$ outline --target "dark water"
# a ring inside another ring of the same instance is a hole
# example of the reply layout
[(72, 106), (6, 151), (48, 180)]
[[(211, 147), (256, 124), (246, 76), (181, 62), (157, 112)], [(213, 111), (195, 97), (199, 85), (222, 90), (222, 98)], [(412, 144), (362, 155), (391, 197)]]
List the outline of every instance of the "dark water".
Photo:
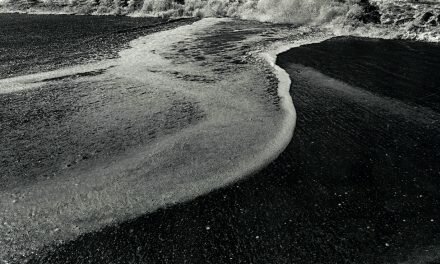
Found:
[(99, 60), (116, 56), (118, 50), (126, 46), (129, 41), (143, 35), (161, 29), (153, 26), (166, 22), (166, 20), (157, 18), (136, 18), (109, 16), (36, 15), (6, 14), (0, 14), (0, 78), (15, 76), (24, 74), (57, 69), (64, 66)]
[[(247, 180), (187, 203), (167, 208), (120, 225), (106, 228), (99, 232), (82, 236), (77, 240), (55, 248), (33, 259), (31, 263), (352, 263), (440, 263), (440, 195), (438, 191), (440, 186), (440, 130), (437, 99), (422, 100), (440, 85), (439, 79), (433, 73), (440, 68), (436, 44), (344, 38), (292, 50), (280, 56), (278, 63), (288, 71), (293, 81), (291, 92), (298, 114), (297, 128), (293, 140), (283, 154), (265, 169)], [(327, 74), (345, 82), (338, 82), (320, 73)], [(432, 74), (427, 74), (420, 69), (428, 69)], [(396, 69), (396, 63), (404, 66)]]

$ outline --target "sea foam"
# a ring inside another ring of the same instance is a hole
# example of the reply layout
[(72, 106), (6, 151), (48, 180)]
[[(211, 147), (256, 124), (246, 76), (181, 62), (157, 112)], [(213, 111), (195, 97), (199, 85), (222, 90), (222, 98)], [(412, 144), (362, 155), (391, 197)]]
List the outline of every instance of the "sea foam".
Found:
[[(51, 244), (74, 239), (82, 234), (98, 230), (108, 225), (116, 224), (168, 205), (188, 200), (241, 179), (261, 169), (278, 156), (290, 141), (297, 117), (288, 91), (290, 82), (286, 73), (275, 65), (276, 52), (293, 38), (274, 45), (271, 37), (282, 38), (293, 35), (298, 44), (330, 37), (326, 34), (312, 34), (306, 30), (298, 29), (292, 32), (290, 26), (273, 32), (271, 25), (227, 19), (208, 18), (187, 26), (152, 34), (133, 41), (130, 48), (120, 52), (120, 58), (100, 63), (2, 80), (0, 84), (2, 93), (15, 93), (26, 90), (43, 89), (48, 85), (101, 86), (99, 94), (90, 93), (90, 101), (126, 92), (131, 86), (151, 94), (151, 98), (142, 103), (144, 113), (138, 117), (124, 114), (130, 109), (139, 107), (136, 102), (126, 101), (116, 104), (106, 104), (98, 108), (87, 109), (72, 117), (70, 133), (94, 131), (105, 125), (113, 126), (116, 120), (110, 119), (110, 124), (106, 123), (110, 116), (117, 116), (119, 126), (129, 121), (135, 123), (162, 111), (174, 102), (184, 100), (190, 105), (197, 105), (201, 113), (201, 119), (184, 127), (165, 133), (159, 132), (157, 136), (146, 144), (133, 147), (118, 155), (100, 154), (95, 158), (64, 169), (55, 177), (4, 190), (0, 193), (1, 209), (0, 241), (4, 246), (0, 253), (0, 259), (29, 254)], [(84, 76), (73, 80), (57, 78), (85, 71), (104, 69), (104, 73), (96, 76)], [(275, 73), (280, 81), (277, 94), (271, 94), (268, 90), (277, 88), (277, 83), (267, 78), (273, 70), (270, 66), (275, 67)]]
[(380, 23), (373, 25), (365, 25), (355, 19), (363, 16), (364, 9), (361, 7), (368, 1), (354, 0), (246, 0), (239, 1), (223, 0), (129, 0), (122, 1), (106, 0), (43, 0), (31, 2), (24, 0), (1, 0), (0, 7), (0, 12), (19, 12), (41, 14), (83, 14), (106, 15), (150, 16), (173, 17), (227, 17), (275, 23), (288, 23), (298, 25), (318, 25), (330, 27), (336, 32), (353, 32), (358, 35), (361, 30), (365, 36), (377, 36), (387, 38), (409, 39), (436, 42), (440, 40), (440, 9), (437, 2), (417, 2), (406, 0), (370, 0), (371, 4), (378, 6), (381, 15)]
[(252, 0), (239, 1), (219, 0), (188, 0), (184, 1), (168, 0), (132, 0), (124, 1), (102, 0), (98, 1), (92, 0), (81, 1), (75, 0), (42, 0), (31, 3), (25, 0), (3, 0), (0, 5), (9, 10), (18, 10), (30, 12), (56, 12), (82, 14), (114, 14), (147, 15), (175, 16), (226, 17), (249, 18), (273, 22), (292, 23), (301, 23), (313, 21), (322, 21), (330, 19), (333, 15), (345, 13), (350, 4), (355, 4), (358, 0), (350, 0), (346, 3), (330, 0)]
[[(338, 35), (353, 35), (383, 37), (392, 35), (402, 25), (365, 25), (349, 20), (346, 15), (354, 6), (332, 1), (277, 1), (277, 6), (266, 0), (256, 1), (187, 1), (183, 4), (169, 1), (128, 1), (126, 5), (115, 7), (114, 1), (101, 1), (99, 5), (83, 5), (84, 1), (74, 1), (58, 6), (62, 1), (46, 2), (36, 6), (19, 6), (3, 1), (3, 8), (10, 10), (18, 9), (33, 12), (70, 12), (75, 13), (183, 16), (227, 16), (278, 23), (293, 23), (304, 27), (264, 26), (258, 23), (215, 18), (204, 19), (194, 24), (140, 38), (131, 43), (131, 48), (120, 52), (120, 59), (104, 63), (106, 71), (102, 75), (80, 78), (83, 83), (94, 85), (110, 85), (122, 90), (129, 84), (134, 84), (154, 94), (166, 95), (161, 99), (151, 99), (152, 113), (177, 100), (183, 98), (192, 104), (198, 104), (202, 110), (204, 118), (198, 122), (175, 132), (163, 135), (148, 144), (133, 148), (120, 155), (96, 161), (93, 165), (68, 170), (61, 176), (5, 191), (0, 194), (2, 243), (6, 250), (0, 250), (0, 259), (6, 259), (11, 255), (26, 255), (52, 243), (75, 239), (82, 234), (130, 219), (164, 206), (190, 199), (236, 181), (262, 168), (280, 154), (291, 139), (296, 119), (295, 111), (288, 91), (290, 83), (287, 73), (275, 65), (276, 53), (296, 46), (320, 41)], [(5, 93), (44, 88), (48, 80), (86, 70), (82, 66), (46, 73), (1, 80), (0, 92)], [(266, 92), (270, 84), (265, 77), (271, 72), (268, 66), (272, 66), (279, 83), (277, 96), (272, 98)], [(95, 124), (102, 114), (98, 112), (75, 117), (78, 123)], [(422, 31), (416, 31), (416, 38), (425, 38)], [(100, 68), (88, 65), (86, 71)], [(435, 34), (425, 39), (435, 40)], [(258, 61), (261, 55), (266, 62)]]

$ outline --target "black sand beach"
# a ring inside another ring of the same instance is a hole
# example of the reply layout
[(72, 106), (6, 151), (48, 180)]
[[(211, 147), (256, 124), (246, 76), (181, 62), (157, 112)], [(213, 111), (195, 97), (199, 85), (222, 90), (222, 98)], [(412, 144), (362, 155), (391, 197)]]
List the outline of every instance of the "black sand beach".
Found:
[(57, 69), (78, 64), (116, 57), (118, 51), (127, 46), (130, 41), (144, 35), (195, 21), (195, 19), (179, 19), (171, 21), (159, 18), (136, 18), (112, 16), (38, 15), (8, 14), (0, 14), (0, 23), (2, 27), (0, 34), (0, 78), (3, 78)]
[[(78, 240), (39, 253), (28, 263), (278, 263), (440, 263), (440, 195), (438, 191), (440, 186), (440, 137), (438, 88), (440, 81), (436, 73), (440, 66), (438, 45), (412, 42), (347, 38), (337, 38), (325, 42), (294, 49), (279, 56), (278, 64), (287, 70), (292, 80), (291, 93), (298, 115), (297, 127), (293, 139), (281, 156), (262, 171), (238, 183), (187, 203), (176, 205), (119, 225), (106, 228), (99, 232), (81, 236)], [(419, 69), (427, 70), (427, 74), (420, 74)]]
[[(158, 127), (165, 126), (171, 128), (195, 121), (199, 115), (197, 107), (193, 107), (182, 100), (174, 103), (168, 113), (156, 113), (153, 117), (147, 114), (148, 105), (144, 102), (152, 96), (141, 86), (136, 84), (127, 84), (128, 88), (124, 93), (117, 89), (109, 89), (104, 82), (99, 86), (84, 82), (74, 83), (70, 82), (82, 76), (92, 76), (102, 74), (106, 69), (55, 78), (42, 88), (8, 94), (0, 94), (0, 144), (2, 148), (0, 152), (0, 190), (21, 186), (43, 179), (53, 178), (66, 169), (74, 167), (78, 163), (90, 162), (99, 153), (104, 156), (118, 153), (129, 147), (153, 139), (158, 132)], [(181, 19), (170, 21), (157, 18), (135, 18), (108, 16), (30, 15), (0, 14), (0, 22), (3, 26), (0, 37), (0, 79), (15, 76), (50, 70), (117, 57), (120, 50), (127, 47), (130, 41), (144, 35), (194, 22), (197, 19)], [(127, 102), (132, 101), (130, 117), (120, 118), (114, 113), (107, 116), (109, 122), (104, 125), (104, 118), (98, 127), (74, 122), (75, 116), (86, 116), (93, 111), (103, 112), (105, 107)], [(142, 116), (150, 122), (130, 124), (136, 117)], [(182, 121), (178, 124), (168, 125), (167, 115)], [(112, 127), (112, 123), (119, 123), (117, 127)], [(94, 93), (98, 98), (89, 98)]]

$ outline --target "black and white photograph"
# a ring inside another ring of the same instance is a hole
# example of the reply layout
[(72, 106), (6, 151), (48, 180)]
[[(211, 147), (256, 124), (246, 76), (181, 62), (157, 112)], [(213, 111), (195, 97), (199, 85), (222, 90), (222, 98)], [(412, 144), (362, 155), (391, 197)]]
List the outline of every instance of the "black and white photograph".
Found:
[(440, 264), (440, 0), (0, 0), (0, 264)]

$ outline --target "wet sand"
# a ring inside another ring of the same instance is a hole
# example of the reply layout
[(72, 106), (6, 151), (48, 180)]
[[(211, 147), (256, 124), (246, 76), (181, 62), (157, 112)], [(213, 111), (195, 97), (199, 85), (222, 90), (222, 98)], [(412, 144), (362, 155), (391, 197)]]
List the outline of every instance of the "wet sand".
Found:
[[(291, 92), (298, 115), (297, 127), (292, 141), (279, 158), (259, 173), (240, 182), (189, 202), (176, 205), (119, 225), (106, 228), (99, 232), (82, 236), (77, 240), (42, 252), (29, 263), (438, 263), (440, 259), (440, 195), (438, 191), (440, 186), (440, 133), (437, 90), (440, 82), (435, 73), (440, 66), (437, 45), (410, 42), (344, 38), (338, 38), (326, 42), (294, 49), (281, 55), (278, 62), (291, 76), (292, 82)], [(434, 70), (425, 75), (412, 74), (422, 68)], [(394, 74), (396, 65), (400, 65), (398, 74)], [(420, 88), (420, 84), (429, 84), (428, 88)], [(409, 75), (412, 82), (406, 81)]]
[[(86, 76), (93, 77), (105, 73), (106, 69), (64, 76), (49, 80), (43, 87), (0, 96), (0, 162), (0, 187), (1, 191), (43, 180), (51, 179), (81, 164), (91, 163), (98, 157), (108, 157), (123, 152), (131, 147), (147, 142), (157, 137), (161, 126), (176, 130), (200, 119), (201, 115), (197, 105), (191, 105), (183, 100), (177, 100), (165, 111), (160, 111), (150, 117), (148, 101), (153, 95), (139, 83), (126, 83), (126, 87), (112, 87), (113, 82), (96, 84), (80, 80)], [(183, 19), (172, 21), (156, 18), (143, 18), (55, 15), (34, 15), (0, 14), (0, 23), (4, 25), (0, 39), (0, 79), (94, 62), (117, 57), (119, 51), (127, 47), (130, 41), (144, 35), (159, 31), (173, 28), (196, 21), (195, 19)], [(93, 117), (93, 113), (99, 113), (103, 115), (98, 123), (86, 121), (87, 117)], [(108, 108), (126, 105), (130, 99), (132, 104), (124, 107), (125, 111), (108, 110)], [(145, 119), (149, 122), (134, 122)], [(181, 122), (171, 121), (173, 117)]]
[(0, 78), (4, 78), (57, 69), (70, 66), (117, 57), (118, 51), (126, 47), (130, 41), (141, 36), (187, 23), (196, 19), (180, 19), (169, 22), (165, 19), (157, 18), (136, 18), (113, 16), (100, 16), (48, 15), (0, 14), (0, 23), (2, 27), (0, 34)]
[[(44, 246), (70, 241), (83, 234), (98, 230), (102, 227), (132, 219), (170, 203), (187, 200), (243, 176), (243, 170), (249, 171), (275, 156), (273, 151), (285, 146), (286, 141), (275, 140), (285, 135), (288, 142), (292, 123), (278, 130), (278, 109), (276, 91), (276, 78), (272, 76), (269, 64), (262, 66), (245, 58), (247, 49), (246, 37), (266, 30), (247, 28), (252, 22), (217, 23), (216, 18), (191, 25), (183, 26), (170, 31), (147, 35), (130, 43), (131, 48), (120, 52), (120, 58), (103, 62), (108, 68), (80, 66), (43, 75), (41, 85), (31, 88), (19, 82), (11, 86), (19, 87), (19, 92), (5, 93), (0, 96), (3, 103), (1, 124), (6, 128), (1, 130), (0, 139), (5, 147), (0, 152), (1, 164), (1, 192), (0, 259), (14, 263), (23, 263), (26, 257)], [(157, 64), (157, 53), (173, 63)], [(5, 79), (0, 86), (8, 91), (9, 79)], [(63, 17), (58, 17), (61, 24), (65, 23)], [(200, 53), (210, 58), (200, 59)], [(23, 81), (23, 76), (14, 78)]]

